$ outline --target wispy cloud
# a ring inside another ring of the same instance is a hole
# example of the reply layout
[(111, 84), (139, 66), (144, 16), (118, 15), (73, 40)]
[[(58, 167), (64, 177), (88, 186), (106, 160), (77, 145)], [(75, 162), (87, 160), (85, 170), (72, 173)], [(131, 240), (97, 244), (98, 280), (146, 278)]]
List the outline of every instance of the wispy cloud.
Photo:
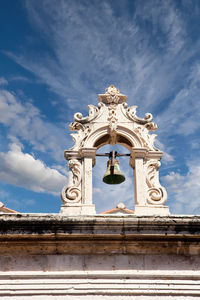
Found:
[(200, 63), (198, 62), (192, 67), (190, 72), (186, 78), (184, 87), (181, 89), (179, 91), (173, 99), (168, 107), (161, 113), (158, 115), (157, 119), (161, 133), (166, 136), (174, 134), (173, 129), (175, 129), (177, 134), (188, 136), (194, 133), (200, 129), (199, 119), (200, 111), (199, 101), (200, 99)]
[(0, 77), (0, 86), (4, 86), (8, 84), (8, 82), (4, 77)]
[[(173, 84), (177, 77), (182, 78), (186, 71), (184, 64), (196, 50), (189, 49), (189, 41), (180, 10), (170, 1), (165, 1), (161, 6), (159, 0), (157, 4), (152, 5), (152, 1), (146, 1), (141, 4), (136, 1), (134, 17), (129, 13), (128, 9), (122, 9), (120, 13), (116, 14), (119, 3), (114, 6), (107, 2), (69, 1), (51, 1), (45, 0), (42, 5), (32, 1), (26, 1), (26, 8), (32, 23), (46, 40), (49, 46), (48, 53), (43, 53), (39, 56), (23, 54), (17, 54), (9, 53), (9, 55), (25, 68), (32, 72), (47, 84), (51, 90), (57, 93), (62, 97), (73, 98), (75, 103), (79, 103), (79, 97), (83, 98), (81, 102), (86, 102), (82, 95), (87, 95), (87, 101), (95, 102), (96, 95), (94, 91), (101, 91), (111, 83), (118, 84), (119, 88), (133, 98), (128, 100), (143, 104), (145, 110), (152, 105), (155, 109), (156, 104), (161, 103), (163, 99), (175, 92), (178, 84)], [(150, 26), (146, 29), (147, 20)]]
[(181, 214), (195, 214), (199, 213), (200, 207), (200, 183), (199, 179), (200, 175), (200, 165), (199, 161), (197, 162), (193, 161), (193, 162), (189, 164), (188, 168), (189, 168), (188, 172), (184, 175), (178, 172), (172, 172), (162, 178), (163, 182), (166, 187), (168, 191), (168, 196), (170, 208), (172, 213)]
[[(191, 46), (191, 39), (188, 34), (189, 26), (185, 21), (187, 16), (187, 10), (179, 7), (172, 1), (146, 1), (134, 3), (134, 14), (128, 10), (127, 1), (122, 5), (116, 1), (115, 5), (106, 1), (99, 2), (83, 1), (61, 1), (47, 0), (40, 4), (36, 1), (26, 1), (26, 8), (31, 22), (48, 44), (48, 50), (43, 49), (39, 55), (34, 55), (34, 51), (17, 53), (8, 53), (15, 61), (32, 73), (49, 87), (51, 91), (55, 92), (60, 96), (63, 107), (68, 108), (68, 114), (75, 109), (80, 109), (80, 98), (83, 105), (83, 110), (87, 110), (87, 103), (96, 103), (97, 92), (101, 92), (111, 83), (116, 84), (122, 92), (128, 95), (128, 103), (133, 104), (139, 104), (139, 112), (155, 111), (164, 110), (174, 97), (179, 94), (188, 74), (188, 64), (192, 65), (199, 50), (199, 40)], [(59, 101), (54, 99), (54, 104)]]
[(15, 76), (11, 76), (9, 79), (9, 81), (12, 81), (10, 82), (15, 81), (28, 83), (32, 83), (34, 82), (30, 79), (24, 76), (17, 75)]
[[(164, 144), (159, 141), (159, 139), (156, 139), (155, 144), (155, 145), (159, 150), (163, 152), (162, 161), (162, 163), (167, 164), (174, 162), (174, 159), (173, 155), (170, 154), (166, 152), (166, 148)], [(170, 151), (170, 147), (168, 147), (168, 152)]]

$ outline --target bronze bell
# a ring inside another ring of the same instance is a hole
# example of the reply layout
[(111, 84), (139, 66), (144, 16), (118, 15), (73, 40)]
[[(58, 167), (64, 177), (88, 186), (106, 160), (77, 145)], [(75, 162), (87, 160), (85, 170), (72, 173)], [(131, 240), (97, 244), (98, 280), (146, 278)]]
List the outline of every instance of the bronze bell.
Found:
[(107, 165), (107, 170), (103, 178), (103, 182), (109, 184), (119, 184), (125, 181), (125, 177), (122, 173), (120, 169), (118, 160), (112, 158), (108, 160)]

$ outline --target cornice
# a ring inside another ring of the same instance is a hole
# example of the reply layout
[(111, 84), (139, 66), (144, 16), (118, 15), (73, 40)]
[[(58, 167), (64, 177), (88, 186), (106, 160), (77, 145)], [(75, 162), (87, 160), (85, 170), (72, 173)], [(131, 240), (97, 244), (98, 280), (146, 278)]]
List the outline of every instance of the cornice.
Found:
[(122, 216), (101, 215), (91, 216), (81, 216), (69, 217), (56, 214), (45, 215), (39, 214), (18, 214), (14, 215), (8, 214), (0, 215), (0, 255), (53, 255), (57, 254), (80, 255), (89, 255), (104, 254), (108, 255), (129, 254), (138, 254), (153, 255), (157, 254), (170, 255), (176, 255), (177, 253), (183, 255), (200, 255), (200, 216), (170, 216), (166, 217), (154, 216), (134, 216), (130, 215)]
[(0, 217), (0, 239), (4, 235), (9, 233), (14, 235), (15, 233), (22, 234), (45, 234), (50, 233), (78, 234), (82, 235), (87, 234), (98, 234), (128, 235), (151, 234), (162, 235), (171, 234), (175, 236), (180, 233), (185, 236), (196, 235), (200, 235), (200, 216), (185, 215), (181, 216), (172, 215), (168, 216), (139, 216), (129, 215), (121, 216), (106, 215), (84, 216), (68, 216), (57, 214), (2, 214)]

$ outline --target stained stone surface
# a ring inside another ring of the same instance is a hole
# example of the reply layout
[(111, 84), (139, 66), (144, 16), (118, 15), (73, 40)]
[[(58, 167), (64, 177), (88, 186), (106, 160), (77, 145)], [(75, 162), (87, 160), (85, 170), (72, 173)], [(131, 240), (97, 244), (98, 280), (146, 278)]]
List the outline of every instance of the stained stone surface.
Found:
[(5, 299), (54, 299), (134, 299), (171, 299), (200, 299), (200, 216), (149, 216), (119, 215), (75, 216), (69, 217), (58, 214), (45, 215), (41, 214), (5, 214), (0, 216), (0, 297)]

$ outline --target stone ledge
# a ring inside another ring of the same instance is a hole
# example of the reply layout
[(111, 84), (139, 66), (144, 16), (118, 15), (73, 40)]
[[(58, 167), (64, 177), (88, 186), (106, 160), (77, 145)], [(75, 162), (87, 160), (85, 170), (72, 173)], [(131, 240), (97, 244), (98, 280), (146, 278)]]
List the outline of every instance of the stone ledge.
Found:
[(38, 234), (41, 236), (45, 234), (50, 235), (58, 234), (63, 235), (96, 235), (100, 234), (107, 235), (141, 235), (156, 236), (154, 235), (173, 237), (171, 236), (196, 237), (200, 236), (200, 216), (161, 216), (137, 216), (129, 215), (121, 216), (106, 215), (84, 216), (66, 216), (58, 214), (2, 214), (0, 217), (0, 238), (6, 235), (14, 236), (16, 234), (23, 235)]
[(0, 250), (0, 254), (4, 255), (25, 254), (29, 255), (38, 254), (47, 255), (54, 254), (81, 254), (85, 255), (90, 254), (168, 254), (191, 255), (200, 255), (200, 216), (169, 216), (165, 217), (155, 216), (144, 216), (138, 217), (130, 215), (123, 216), (97, 215), (93, 217), (90, 216), (72, 217), (61, 216), (57, 214), (46, 215), (40, 214), (22, 214), (12, 215), (6, 214), (0, 216), (0, 239), (1, 245)]

